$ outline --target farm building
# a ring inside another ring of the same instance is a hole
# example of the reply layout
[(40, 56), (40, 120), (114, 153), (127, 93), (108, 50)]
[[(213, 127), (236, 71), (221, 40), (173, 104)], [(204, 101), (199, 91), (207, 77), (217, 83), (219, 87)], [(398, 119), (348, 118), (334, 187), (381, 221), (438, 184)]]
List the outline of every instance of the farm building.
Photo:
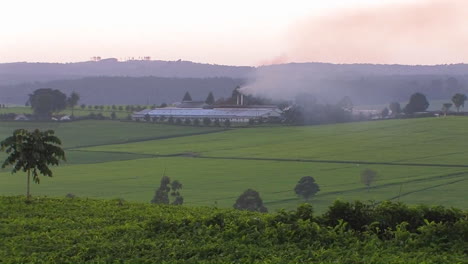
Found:
[(261, 120), (277, 119), (281, 117), (281, 112), (277, 107), (259, 106), (254, 107), (234, 107), (230, 108), (224, 107), (207, 109), (205, 108), (186, 108), (170, 107), (155, 109), (147, 109), (133, 114), (132, 118), (135, 120), (139, 119), (144, 120), (147, 114), (151, 119), (158, 118), (179, 118), (184, 120), (187, 119), (199, 119), (208, 118), (213, 121), (217, 119), (221, 121), (228, 119), (232, 122), (246, 123), (251, 119), (258, 120), (263, 119)]

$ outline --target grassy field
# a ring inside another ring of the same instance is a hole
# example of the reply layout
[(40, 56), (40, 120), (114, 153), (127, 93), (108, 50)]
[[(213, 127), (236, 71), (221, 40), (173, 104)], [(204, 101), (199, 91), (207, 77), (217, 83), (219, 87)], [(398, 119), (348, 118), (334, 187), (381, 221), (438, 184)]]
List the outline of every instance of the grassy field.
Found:
[[(127, 200), (147, 202), (151, 199), (164, 171), (173, 179), (181, 181), (184, 186), (182, 192), (187, 205), (201, 205), (231, 207), (238, 195), (247, 188), (253, 188), (259, 191), (267, 207), (271, 210), (282, 208), (292, 208), (303, 202), (293, 192), (295, 184), (302, 176), (313, 176), (322, 190), (310, 201), (320, 212), (335, 199), (352, 200), (373, 200), (380, 201), (390, 199), (411, 203), (438, 204), (468, 209), (468, 201), (465, 194), (468, 184), (468, 143), (465, 139), (468, 128), (468, 117), (448, 117), (365, 122), (331, 125), (295, 127), (265, 127), (223, 130), (212, 128), (160, 125), (109, 121), (85, 121), (58, 124), (12, 123), (0, 123), (0, 138), (6, 137), (14, 128), (36, 126), (53, 128), (64, 141), (69, 161), (66, 165), (54, 169), (55, 177), (51, 179), (43, 179), (40, 185), (33, 186), (33, 195), (65, 196), (69, 192), (81, 197), (106, 198), (123, 198)], [(12, 195), (24, 193), (25, 178), (22, 174), (12, 175), (4, 169), (0, 174), (0, 194)], [(369, 192), (360, 181), (360, 172), (367, 167), (378, 172), (378, 177)]]

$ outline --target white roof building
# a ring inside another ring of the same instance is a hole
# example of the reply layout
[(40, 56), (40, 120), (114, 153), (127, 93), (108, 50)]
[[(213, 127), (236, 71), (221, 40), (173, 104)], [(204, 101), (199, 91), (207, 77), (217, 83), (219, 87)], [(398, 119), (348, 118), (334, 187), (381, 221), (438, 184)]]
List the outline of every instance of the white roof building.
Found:
[(188, 118), (193, 119), (198, 118), (223, 119), (229, 119), (233, 121), (248, 121), (249, 119), (272, 118), (279, 118), (281, 115), (281, 110), (275, 107), (259, 107), (225, 108), (214, 108), (210, 109), (196, 108), (187, 108), (168, 107), (164, 108), (160, 108), (151, 110), (147, 109), (133, 114), (133, 119), (143, 119), (148, 114), (151, 118), (163, 116), (167, 118), (171, 117), (176, 118)]

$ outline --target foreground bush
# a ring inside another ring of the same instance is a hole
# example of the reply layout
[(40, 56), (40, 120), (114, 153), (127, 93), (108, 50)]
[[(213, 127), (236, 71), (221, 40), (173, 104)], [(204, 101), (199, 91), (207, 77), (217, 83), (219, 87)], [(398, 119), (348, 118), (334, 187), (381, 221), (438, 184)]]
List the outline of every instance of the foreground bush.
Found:
[(24, 203), (24, 197), (0, 197), (0, 263), (23, 263), (27, 262), (44, 263), (184, 263), (332, 263), (456, 263), (467, 262), (468, 225), (467, 212), (453, 209), (421, 207), (411, 208), (399, 203), (384, 203), (377, 206), (358, 202), (354, 203), (335, 202), (323, 216), (314, 216), (312, 206), (304, 205), (294, 211), (265, 214), (252, 212), (210, 208), (189, 208), (180, 206), (152, 205), (123, 202), (119, 200), (99, 201), (101, 200), (36, 198), (29, 204)]

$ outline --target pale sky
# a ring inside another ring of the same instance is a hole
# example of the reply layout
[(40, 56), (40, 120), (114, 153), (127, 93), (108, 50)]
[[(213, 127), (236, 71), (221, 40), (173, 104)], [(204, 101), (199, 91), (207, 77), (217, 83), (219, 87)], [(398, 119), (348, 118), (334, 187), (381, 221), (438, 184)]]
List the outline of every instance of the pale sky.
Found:
[[(249, 65), (253, 66), (272, 63), (298, 61), (395, 63), (428, 64), (468, 62), (468, 33), (464, 24), (466, 19), (449, 21), (447, 26), (454, 30), (447, 36), (444, 25), (440, 26), (441, 36), (435, 33), (434, 37), (447, 39), (443, 44), (438, 42), (421, 51), (418, 41), (406, 40), (390, 44), (399, 47), (383, 49), (385, 56), (379, 54), (384, 39), (393, 34), (394, 27), (384, 37), (377, 26), (367, 29), (368, 24), (386, 27), (385, 15), (392, 18), (390, 23), (397, 23), (394, 18), (399, 16), (398, 12), (386, 14), (388, 10), (403, 8), (409, 3), (420, 6), (408, 8), (406, 13), (425, 8), (425, 4), (443, 1), (433, 0), (321, 0), (296, 1), (240, 0), (230, 1), (212, 0), (127, 0), (0, 0), (2, 12), (0, 21), (0, 62), (30, 61), (39, 62), (71, 62), (88, 60), (93, 56), (121, 58), (150, 56), (156, 60), (188, 60), (197, 62), (232, 65)], [(411, 30), (419, 32), (419, 27), (432, 27), (424, 23), (413, 26)], [(456, 8), (442, 10), (437, 6), (438, 12), (453, 13)], [(423, 35), (431, 39), (431, 29), (426, 28)], [(412, 23), (413, 15), (409, 15), (403, 23)], [(357, 35), (346, 35), (351, 31), (356, 33), (356, 27), (360, 30)], [(455, 51), (452, 46), (454, 42), (460, 51)], [(368, 17), (369, 13), (377, 13), (376, 17)], [(464, 0), (444, 0), (459, 3)], [(380, 19), (379, 12), (384, 13)], [(452, 17), (452, 14), (441, 14)]]

